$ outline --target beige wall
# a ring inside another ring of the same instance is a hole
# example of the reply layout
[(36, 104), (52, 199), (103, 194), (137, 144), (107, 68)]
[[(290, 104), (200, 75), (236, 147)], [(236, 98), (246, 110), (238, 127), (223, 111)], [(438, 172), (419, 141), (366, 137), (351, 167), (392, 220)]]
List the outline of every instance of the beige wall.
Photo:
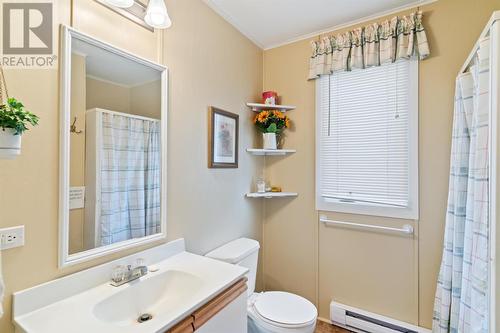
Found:
[(266, 51), (264, 55), (264, 90), (277, 90), (283, 97), (283, 103), (297, 105), (297, 110), (290, 113), (297, 129), (288, 134), (286, 146), (297, 149), (297, 154), (281, 159), (267, 159), (267, 174), (274, 184), (279, 184), (290, 190), (299, 192), (299, 198), (286, 201), (266, 201), (264, 227), (264, 283), (266, 289), (283, 289), (296, 292), (318, 303), (321, 318), (329, 318), (329, 303), (332, 298), (350, 305), (427, 327), (431, 325), (433, 300), (441, 253), (447, 195), (454, 87), (454, 79), (493, 10), (500, 9), (499, 0), (441, 0), (423, 7), (432, 56), (421, 63), (419, 71), (420, 83), (419, 112), (420, 140), (420, 218), (419, 222), (344, 214), (327, 214), (330, 218), (356, 222), (379, 224), (397, 227), (409, 222), (418, 229), (414, 239), (365, 232), (318, 226), (318, 213), (315, 209), (314, 195), (315, 189), (315, 95), (314, 82), (306, 82), (310, 50), (309, 39)]
[[(245, 199), (243, 195), (250, 188), (253, 176), (259, 173), (261, 161), (244, 153), (244, 148), (252, 144), (254, 135), (249, 119), (250, 115), (243, 103), (257, 98), (262, 88), (262, 52), (199, 0), (167, 0), (168, 8), (174, 24), (164, 35), (151, 33), (90, 0), (58, 1), (58, 21), (69, 25), (71, 14), (70, 2), (74, 4), (73, 21), (76, 28), (147, 58), (164, 62), (170, 69), (168, 156), (168, 239), (185, 237), (189, 251), (203, 253), (236, 237), (245, 236), (260, 239), (261, 231), (262, 206), (260, 202)], [(122, 253), (61, 270), (57, 266), (58, 236), (58, 70), (6, 70), (6, 77), (10, 94), (23, 101), (26, 107), (41, 117), (40, 126), (24, 135), (22, 156), (12, 161), (0, 160), (0, 188), (9, 190), (0, 191), (0, 228), (24, 224), (26, 228), (26, 243), (24, 247), (3, 251), (3, 272), (7, 288), (4, 302), (5, 314), (0, 321), (0, 333), (13, 332), (10, 309), (12, 292), (38, 284), (126, 254)], [(207, 169), (207, 109), (210, 104), (240, 114), (240, 168), (228, 170)], [(162, 60), (158, 52), (161, 48), (165, 51)]]
[[(169, 114), (169, 189), (168, 206), (174, 208), (169, 210), (169, 235), (178, 236), (185, 235), (189, 249), (199, 253), (204, 253), (228, 240), (244, 235), (260, 238), (261, 225), (254, 223), (262, 218), (262, 202), (244, 198), (244, 194), (252, 187), (253, 176), (259, 174), (263, 161), (245, 152), (245, 148), (252, 146), (255, 133), (251, 119), (252, 114), (243, 102), (257, 99), (262, 89), (262, 51), (243, 37), (199, 0), (168, 0), (167, 4), (174, 23), (165, 34), (164, 45), (166, 51), (164, 62), (169, 68), (169, 103), (173, 109)], [(240, 115), (239, 169), (207, 169), (208, 108), (209, 104)]]
[[(100, 4), (95, 1), (89, 0), (80, 0), (78, 1), (71, 1), (72, 24), (75, 28), (101, 40), (107, 41), (120, 48), (131, 51), (135, 54), (151, 60), (160, 60), (164, 49), (161, 42), (162, 36), (161, 30), (153, 33), (130, 21), (105, 8)], [(70, 1), (66, 0), (56, 0), (58, 4), (61, 2), (65, 3)], [(64, 20), (70, 21), (70, 16), (65, 16)]]
[(86, 77), (86, 109), (100, 108), (108, 110), (126, 113), (153, 118), (157, 119), (161, 119), (161, 80), (146, 83), (141, 85), (130, 87), (117, 84), (89, 77)]
[(137, 86), (131, 88), (131, 98), (130, 96), (131, 104), (131, 113), (138, 115), (142, 115), (148, 117), (159, 119), (161, 118), (161, 80), (158, 80), (141, 85)]
[[(71, 17), (76, 28), (147, 58), (165, 63), (170, 69), (169, 87), (168, 180), (168, 239), (185, 237), (189, 250), (201, 254), (229, 240), (243, 235), (260, 239), (260, 219), (264, 220), (264, 280), (266, 289), (283, 289), (298, 293), (318, 303), (321, 317), (328, 317), (328, 302), (333, 297), (353, 305), (425, 326), (430, 326), (435, 282), (440, 260), (446, 201), (454, 78), (492, 10), (500, 8), (499, 0), (442, 0), (423, 8), (433, 56), (420, 64), (420, 221), (415, 224), (418, 237), (408, 239), (348, 230), (319, 228), (314, 202), (314, 83), (306, 81), (309, 41), (302, 41), (265, 52), (262, 61), (262, 52), (198, 0), (167, 0), (174, 25), (164, 33), (151, 33), (90, 0), (76, 1), (58, 1), (58, 18), (61, 23), (70, 24)], [(4, 306), (7, 312), (0, 322), (0, 332), (12, 332), (10, 321), (11, 293), (125, 254), (111, 256), (63, 270), (57, 269), (58, 225), (58, 72), (54, 70), (6, 70), (10, 94), (23, 101), (27, 107), (41, 117), (41, 125), (23, 137), (23, 155), (15, 161), (0, 161), (0, 188), (14, 189), (0, 192), (0, 228), (23, 224), (26, 228), (26, 246), (2, 252), (3, 269), (7, 290)], [(263, 83), (265, 89), (277, 90), (283, 97), (283, 103), (297, 105), (298, 109), (290, 114), (297, 127), (288, 133), (286, 147), (299, 149), (297, 153), (285, 158), (267, 159), (267, 174), (273, 183), (300, 193), (297, 199), (261, 202), (244, 199), (243, 194), (251, 187), (254, 177), (260, 174), (261, 160), (243, 153), (245, 148), (253, 145), (255, 137), (244, 102), (257, 99)], [(207, 108), (209, 104), (240, 114), (240, 168), (228, 170), (207, 169)], [(332, 218), (398, 226), (407, 221), (342, 214), (328, 214)]]
[(131, 113), (131, 88), (92, 78), (86, 77), (86, 109), (100, 108), (113, 111), (127, 113)]

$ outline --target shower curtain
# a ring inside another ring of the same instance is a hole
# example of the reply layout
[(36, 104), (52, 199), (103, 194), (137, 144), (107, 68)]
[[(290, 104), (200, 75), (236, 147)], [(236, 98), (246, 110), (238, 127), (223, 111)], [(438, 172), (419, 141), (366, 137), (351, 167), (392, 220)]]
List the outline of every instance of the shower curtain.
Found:
[(160, 161), (160, 123), (156, 120), (147, 120), (116, 114), (104, 112), (102, 116), (102, 133), (100, 177), (101, 181), (101, 205), (100, 217), (101, 245), (107, 245), (126, 240), (151, 235), (160, 232), (160, 188), (161, 184)]
[(474, 65), (467, 72), (457, 77), (453, 128), (450, 179), (443, 254), (436, 292), (433, 319), (433, 333), (488, 332), (489, 298), (489, 273), (488, 266), (489, 232), (488, 162), (489, 108), (489, 40), (482, 40)]

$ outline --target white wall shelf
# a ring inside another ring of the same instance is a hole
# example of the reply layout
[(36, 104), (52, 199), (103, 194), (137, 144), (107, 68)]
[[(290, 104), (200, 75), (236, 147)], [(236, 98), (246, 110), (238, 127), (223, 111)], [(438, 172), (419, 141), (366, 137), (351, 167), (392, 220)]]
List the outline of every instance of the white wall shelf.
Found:
[(251, 154), (261, 156), (283, 156), (289, 154), (295, 153), (297, 151), (294, 149), (263, 149), (247, 148), (246, 151)]
[(293, 106), (287, 105), (271, 105), (259, 103), (247, 103), (247, 106), (251, 108), (253, 112), (259, 112), (263, 110), (279, 110), (283, 112), (293, 110), (297, 107)]
[[(267, 149), (247, 148), (246, 151), (251, 154), (257, 156), (283, 156), (297, 152), (295, 149)], [(289, 105), (271, 105), (259, 103), (252, 103), (250, 102), (245, 104), (254, 112), (259, 112), (263, 110), (279, 110), (283, 112), (293, 110), (297, 107)], [(291, 192), (268, 192), (262, 193), (254, 192), (252, 193), (247, 193), (245, 197), (252, 198), (263, 198), (267, 199), (276, 198), (286, 198), (297, 197), (299, 193)]]
[(249, 198), (264, 198), (268, 199), (275, 198), (296, 197), (298, 196), (298, 193), (292, 192), (269, 192), (261, 193), (256, 192), (252, 193), (248, 193), (245, 195)]

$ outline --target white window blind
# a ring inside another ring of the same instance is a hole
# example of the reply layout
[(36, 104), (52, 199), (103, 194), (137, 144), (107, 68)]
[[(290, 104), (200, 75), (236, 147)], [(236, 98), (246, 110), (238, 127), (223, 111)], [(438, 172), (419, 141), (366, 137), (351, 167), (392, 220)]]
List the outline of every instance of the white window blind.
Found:
[[(318, 174), (318, 200), (323, 203), (319, 209), (346, 211), (335, 207), (330, 207), (328, 203), (353, 205), (377, 206), (415, 211), (416, 197), (416, 159), (417, 123), (417, 78), (416, 61), (401, 60), (397, 62), (376, 67), (348, 72), (340, 72), (321, 77), (317, 82), (318, 106)], [(367, 214), (402, 217), (415, 217), (415, 214), (397, 214), (385, 213), (379, 207), (377, 212), (366, 211)]]

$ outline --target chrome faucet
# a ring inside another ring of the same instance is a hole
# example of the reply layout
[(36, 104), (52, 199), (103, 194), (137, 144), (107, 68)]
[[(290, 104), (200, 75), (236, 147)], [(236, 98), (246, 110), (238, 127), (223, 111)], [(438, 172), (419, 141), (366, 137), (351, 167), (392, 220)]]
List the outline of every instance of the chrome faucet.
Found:
[(111, 286), (117, 287), (137, 279), (147, 274), (149, 269), (144, 264), (144, 259), (137, 259), (137, 266), (132, 269), (132, 265), (127, 265), (127, 267), (121, 266), (117, 266), (113, 271), (111, 281)]

